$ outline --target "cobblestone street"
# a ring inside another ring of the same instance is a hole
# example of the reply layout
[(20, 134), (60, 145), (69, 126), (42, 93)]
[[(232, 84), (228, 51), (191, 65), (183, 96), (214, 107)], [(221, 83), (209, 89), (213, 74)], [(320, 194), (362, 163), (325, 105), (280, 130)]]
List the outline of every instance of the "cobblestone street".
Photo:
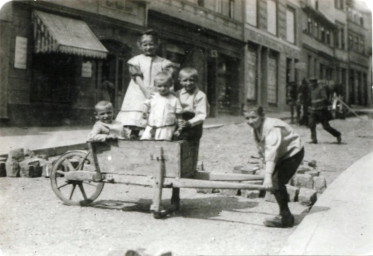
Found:
[[(286, 229), (270, 229), (263, 226), (262, 220), (277, 213), (277, 205), (260, 198), (250, 199), (239, 196), (231, 196), (220, 194), (200, 194), (194, 189), (181, 189), (181, 209), (179, 213), (162, 220), (154, 220), (149, 211), (153, 191), (149, 188), (107, 184), (93, 207), (79, 207), (63, 205), (53, 192), (48, 178), (0, 178), (0, 224), (0, 247), (5, 255), (123, 255), (126, 250), (144, 248), (146, 252), (155, 255), (163, 251), (170, 251), (176, 255), (274, 255), (279, 253), (284, 243), (297, 227)], [(318, 127), (318, 145), (305, 144), (306, 153), (305, 160), (317, 160), (317, 167), (326, 178), (329, 184), (351, 164), (373, 150), (371, 131), (373, 122), (364, 116), (362, 120), (354, 118), (332, 121), (331, 125), (342, 132), (343, 143), (338, 146), (334, 138)], [(223, 172), (231, 172), (234, 166), (246, 164), (251, 155), (257, 155), (251, 136), (250, 129), (242, 120), (233, 124), (228, 124), (220, 128), (206, 129), (200, 146), (200, 159), (206, 171)], [(295, 216), (297, 225), (307, 215), (308, 208), (296, 202), (291, 202), (290, 207)], [(309, 129), (294, 125), (295, 129), (301, 134), (304, 141), (309, 140)], [(162, 199), (165, 205), (169, 204), (170, 190), (166, 189)]]

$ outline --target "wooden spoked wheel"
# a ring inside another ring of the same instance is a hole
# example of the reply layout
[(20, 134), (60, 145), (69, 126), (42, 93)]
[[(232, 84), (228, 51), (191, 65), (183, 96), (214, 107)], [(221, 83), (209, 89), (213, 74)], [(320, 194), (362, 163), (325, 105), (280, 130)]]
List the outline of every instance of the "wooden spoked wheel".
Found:
[(52, 189), (58, 197), (67, 205), (88, 205), (98, 198), (104, 186), (103, 182), (72, 180), (66, 179), (65, 175), (68, 172), (73, 172), (78, 170), (89, 171), (97, 171), (90, 153), (86, 151), (70, 151), (61, 156), (54, 164), (50, 176)]

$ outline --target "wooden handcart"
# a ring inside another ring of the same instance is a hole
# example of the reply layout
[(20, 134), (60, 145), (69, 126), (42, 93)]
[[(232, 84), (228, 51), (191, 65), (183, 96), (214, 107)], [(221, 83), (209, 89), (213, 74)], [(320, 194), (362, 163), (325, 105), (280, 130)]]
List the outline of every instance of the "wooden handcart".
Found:
[(89, 151), (78, 150), (66, 152), (54, 163), (50, 177), (52, 189), (55, 193), (66, 205), (89, 205), (100, 195), (105, 183), (113, 183), (153, 187), (153, 201), (151, 209), (155, 218), (164, 217), (165, 211), (161, 209), (162, 188), (172, 188), (171, 209), (175, 210), (179, 209), (180, 197), (179, 198), (180, 188), (209, 188), (232, 189), (264, 189), (259, 183), (264, 179), (259, 175), (227, 173), (216, 173), (196, 170), (199, 143), (190, 141), (141, 141), (120, 140), (116, 141), (88, 143)]

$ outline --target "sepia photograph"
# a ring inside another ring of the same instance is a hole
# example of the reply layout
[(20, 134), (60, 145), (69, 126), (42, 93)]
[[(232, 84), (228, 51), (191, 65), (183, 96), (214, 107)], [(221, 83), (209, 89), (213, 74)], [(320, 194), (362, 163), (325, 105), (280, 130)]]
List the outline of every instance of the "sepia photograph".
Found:
[(0, 0), (0, 256), (64, 256), (68, 255), (111, 256), (267, 255), (373, 255), (373, 155), (372, 2), (368, 0)]

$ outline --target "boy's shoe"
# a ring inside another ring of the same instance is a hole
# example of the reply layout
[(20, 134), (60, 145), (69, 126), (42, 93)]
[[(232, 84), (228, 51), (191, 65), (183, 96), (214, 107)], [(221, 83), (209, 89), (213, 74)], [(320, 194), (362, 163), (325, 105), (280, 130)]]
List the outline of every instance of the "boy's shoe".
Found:
[(294, 223), (294, 218), (292, 214), (283, 216), (278, 215), (272, 218), (269, 218), (265, 219), (264, 224), (265, 226), (270, 227), (275, 227), (282, 228), (293, 227)]
[(313, 141), (309, 141), (308, 144), (318, 144), (318, 141), (316, 140), (311, 140)]
[(337, 138), (337, 143), (340, 144), (341, 144), (342, 140), (341, 136), (340, 134)]

